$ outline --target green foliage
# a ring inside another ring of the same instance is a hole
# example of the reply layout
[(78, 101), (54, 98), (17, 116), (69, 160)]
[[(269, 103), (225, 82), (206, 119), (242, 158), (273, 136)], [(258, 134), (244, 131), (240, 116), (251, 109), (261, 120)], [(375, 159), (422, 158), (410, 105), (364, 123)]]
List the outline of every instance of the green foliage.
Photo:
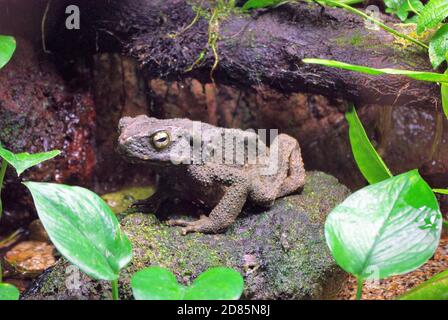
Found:
[(220, 26), (221, 22), (227, 19), (232, 13), (237, 12), (235, 4), (235, 0), (218, 0), (214, 1), (209, 1), (209, 6), (203, 6), (204, 1), (201, 2), (199, 6), (193, 6), (193, 10), (197, 13), (192, 22), (184, 29), (179, 33), (170, 35), (170, 37), (174, 38), (189, 29), (202, 17), (208, 20), (208, 38), (206, 47), (200, 52), (198, 57), (192, 65), (185, 70), (185, 72), (189, 72), (202, 63), (205, 59), (209, 50), (213, 53), (214, 61), (210, 73), (211, 80), (214, 81), (213, 74), (219, 64), (219, 56), (218, 41), (220, 38)]
[(438, 68), (446, 59), (446, 54), (448, 51), (448, 25), (443, 25), (435, 34), (431, 39), (429, 45), (429, 55), (431, 63), (434, 69)]
[(382, 75), (386, 74), (393, 75), (402, 75), (416, 80), (432, 82), (441, 83), (448, 83), (448, 75), (437, 73), (416, 71), (385, 68), (380, 69), (372, 68), (364, 66), (350, 64), (333, 60), (317, 59), (304, 59), (302, 60), (304, 63), (317, 64), (332, 67), (374, 75)]
[(339, 7), (343, 9), (359, 16), (366, 20), (370, 21), (384, 30), (397, 37), (404, 39), (417, 45), (425, 49), (429, 49), (427, 45), (419, 40), (412, 37), (406, 34), (400, 32), (390, 27), (382, 22), (383, 21), (378, 20), (362, 11), (355, 8), (349, 5), (357, 2), (353, 1), (343, 1), (327, 0), (323, 0), (318, 2), (330, 6)]
[(249, 0), (244, 4), (242, 8), (243, 10), (247, 10), (263, 8), (272, 7), (282, 3), (283, 2), (287, 2), (283, 0)]
[(420, 0), (384, 0), (386, 7), (386, 12), (389, 13), (394, 14), (403, 22), (407, 20), (410, 13), (418, 12), (422, 10), (424, 6)]
[(55, 150), (48, 152), (38, 153), (34, 154), (24, 153), (15, 154), (8, 150), (4, 148), (0, 145), (0, 157), (4, 159), (10, 165), (15, 168), (18, 176), (20, 176), (24, 171), (45, 161), (52, 159), (60, 154), (60, 150)]
[(196, 278), (190, 286), (185, 286), (178, 284), (176, 277), (167, 269), (159, 267), (149, 267), (135, 273), (131, 280), (131, 285), (134, 296), (137, 300), (235, 300), (239, 299), (243, 291), (244, 285), (243, 279), (239, 272), (229, 268), (218, 267), (212, 268), (201, 274)]
[(366, 187), (354, 193), (332, 211), (328, 217), (325, 226), (326, 241), (337, 263), (346, 271), (355, 275), (360, 283), (367, 279), (382, 279), (390, 276), (409, 272), (421, 266), (434, 254), (440, 238), (442, 225), (442, 217), (434, 194), (426, 182), (422, 179), (417, 170), (413, 170)]
[(417, 32), (421, 33), (426, 29), (434, 28), (445, 19), (448, 15), (448, 1), (444, 0), (430, 0), (420, 13), (417, 25)]
[(345, 116), (349, 125), (349, 134), (352, 151), (356, 162), (361, 172), (367, 181), (371, 184), (382, 181), (393, 176), (370, 142), (353, 105), (351, 105)]
[(448, 195), (448, 189), (434, 189), (432, 190), (436, 193)]
[(128, 264), (132, 256), (131, 244), (127, 237), (121, 232), (119, 224), (114, 214), (104, 201), (94, 193), (84, 188), (48, 183), (27, 182), (24, 183), (31, 192), (39, 217), (48, 233), (50, 238), (60, 253), (92, 278), (106, 280), (116, 280), (121, 269)]
[(18, 300), (20, 295), (20, 293), (18, 289), (14, 286), (10, 284), (4, 283), (0, 283), (0, 301), (5, 300)]
[[(448, 85), (446, 84), (441, 84), (441, 91), (442, 107), (445, 115), (448, 119)], [(445, 75), (448, 75), (448, 68), (445, 72)]]
[[(16, 171), (18, 176), (19, 176), (26, 170), (31, 167), (39, 164), (45, 161), (55, 157), (61, 153), (57, 150), (43, 153), (32, 154), (26, 153), (15, 154), (8, 150), (2, 147), (0, 142), (0, 158), (3, 159), (1, 164), (0, 171), (0, 193), (1, 193), (3, 182), (6, 172), (8, 164), (14, 167)], [(0, 219), (3, 212), (3, 204), (0, 198)]]
[(0, 69), (4, 67), (10, 60), (11, 59), (16, 48), (16, 42), (14, 37), (4, 35), (0, 35)]
[(400, 297), (399, 296), (399, 300), (448, 300), (448, 270), (445, 270), (413, 289), (408, 292)]

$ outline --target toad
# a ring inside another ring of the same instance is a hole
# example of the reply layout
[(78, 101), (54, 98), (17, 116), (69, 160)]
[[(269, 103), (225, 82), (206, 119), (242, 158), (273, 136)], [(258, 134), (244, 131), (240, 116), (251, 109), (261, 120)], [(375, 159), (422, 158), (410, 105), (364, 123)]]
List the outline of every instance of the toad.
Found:
[(158, 119), (142, 115), (134, 118), (125, 117), (120, 120), (119, 126), (120, 134), (118, 144), (118, 150), (123, 157), (133, 163), (145, 163), (156, 171), (159, 177), (156, 192), (149, 198), (134, 204), (143, 212), (151, 212), (156, 213), (163, 202), (173, 197), (179, 198), (203, 205), (211, 210), (208, 216), (203, 215), (196, 221), (173, 219), (166, 221), (169, 225), (182, 227), (181, 231), (184, 235), (190, 232), (213, 233), (223, 232), (236, 220), (246, 202), (259, 206), (270, 207), (276, 199), (297, 192), (303, 187), (305, 180), (305, 172), (298, 141), (289, 135), (271, 133), (269, 147), (267, 142), (266, 133), (247, 130), (221, 128), (204, 123), (187, 119)]

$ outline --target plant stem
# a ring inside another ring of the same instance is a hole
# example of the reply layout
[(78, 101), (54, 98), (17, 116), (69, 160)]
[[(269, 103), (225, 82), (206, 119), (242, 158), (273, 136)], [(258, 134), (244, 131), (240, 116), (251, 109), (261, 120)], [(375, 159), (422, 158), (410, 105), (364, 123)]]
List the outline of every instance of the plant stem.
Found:
[(399, 32), (379, 21), (375, 19), (363, 12), (344, 3), (331, 0), (322, 0), (323, 4), (327, 4), (333, 6), (339, 7), (344, 9), (374, 23), (386, 31), (398, 37), (403, 38), (427, 50), (429, 49), (428, 45), (420, 41), (405, 34)]
[(1, 199), (1, 193), (4, 179), (6, 172), (7, 167), (8, 165), (7, 161), (3, 159), (2, 162), (2, 164), (0, 170), (0, 219), (1, 219), (3, 211), (3, 207)]
[(118, 279), (114, 280), (111, 281), (112, 289), (112, 296), (113, 300), (119, 300), (118, 283)]
[(1, 259), (0, 262), (0, 282), (1, 284), (3, 279), (2, 274), (2, 270)]
[(357, 278), (357, 285), (356, 300), (361, 300), (362, 295), (363, 283), (363, 279), (359, 278)]
[(420, 16), (420, 14), (413, 6), (410, 0), (407, 0), (407, 2), (412, 12), (418, 16)]

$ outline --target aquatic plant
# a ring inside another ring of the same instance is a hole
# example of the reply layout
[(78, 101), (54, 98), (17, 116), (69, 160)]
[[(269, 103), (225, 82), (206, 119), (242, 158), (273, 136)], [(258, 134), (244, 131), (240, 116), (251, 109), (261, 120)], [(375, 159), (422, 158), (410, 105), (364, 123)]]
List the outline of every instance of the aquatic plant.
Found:
[(15, 51), (16, 47), (16, 43), (15, 38), (11, 36), (1, 35), (0, 36), (0, 69), (2, 68), (9, 62), (13, 55)]
[[(60, 154), (60, 151), (56, 150), (48, 152), (35, 154), (23, 153), (15, 154), (4, 148), (0, 143), (0, 157), (2, 160), (0, 170), (0, 196), (1, 194), (3, 183), (8, 165), (12, 166), (16, 171), (17, 175), (20, 176), (24, 171), (45, 161), (55, 157)], [(0, 263), (0, 300), (17, 300), (19, 296), (19, 291), (13, 285), (2, 283), (2, 268)], [(0, 197), (0, 218), (1, 218), (3, 210), (3, 205)]]
[[(351, 105), (346, 115), (349, 126), (349, 134), (352, 151), (358, 167), (370, 185), (354, 193), (331, 212), (325, 226), (326, 240), (335, 259), (342, 268), (356, 276), (358, 283), (357, 298), (361, 298), (362, 284), (367, 279), (380, 279), (414, 270), (422, 265), (434, 254), (440, 239), (443, 221), (434, 192), (448, 193), (446, 189), (431, 189), (415, 170), (393, 177), (391, 172), (370, 142), (353, 105)], [(445, 279), (423, 286), (418, 292), (419, 298), (425, 295), (424, 290), (440, 292), (446, 283)], [(406, 298), (417, 297), (417, 294), (411, 294)], [(443, 289), (448, 293), (448, 285)]]
[[(25, 182), (25, 186), (30, 190), (39, 216), (52, 242), (61, 254), (82, 271), (94, 279), (111, 281), (112, 290), (112, 298), (117, 301), (119, 297), (118, 283), (120, 270), (128, 264), (132, 257), (132, 246), (126, 235), (122, 232), (118, 221), (111, 209), (100, 197), (93, 192), (83, 188), (51, 183)], [(179, 285), (169, 270), (154, 266), (139, 271), (132, 277), (131, 284), (136, 299), (237, 299), (241, 296), (243, 289), (243, 280), (239, 272), (226, 268), (213, 268), (205, 272), (194, 281), (192, 286), (186, 287)]]
[[(24, 171), (29, 168), (58, 155), (60, 151), (52, 151), (47, 153), (31, 154), (25, 153), (15, 154), (4, 148), (0, 142), (0, 157), (2, 160), (0, 170), (0, 196), (2, 191), (3, 183), (5, 177), (8, 164), (15, 168), (18, 176)], [(13, 36), (0, 35), (0, 69), (4, 67), (11, 59), (16, 49), (16, 42)], [(15, 286), (6, 283), (2, 283), (2, 268), (0, 262), (0, 300), (18, 300), (20, 295), (19, 291)], [(0, 219), (3, 212), (3, 205), (0, 197)]]
[(209, 269), (197, 277), (190, 286), (185, 286), (178, 284), (176, 277), (167, 269), (159, 267), (149, 267), (136, 272), (131, 279), (131, 285), (134, 297), (138, 300), (235, 300), (239, 299), (243, 291), (244, 285), (243, 279), (239, 272), (229, 268), (219, 267)]

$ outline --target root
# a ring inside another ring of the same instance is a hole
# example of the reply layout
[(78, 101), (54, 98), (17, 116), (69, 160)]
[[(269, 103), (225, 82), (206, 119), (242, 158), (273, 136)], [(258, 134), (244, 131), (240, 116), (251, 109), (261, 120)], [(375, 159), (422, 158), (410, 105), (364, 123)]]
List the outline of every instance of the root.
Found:
[(203, 17), (208, 20), (208, 41), (206, 47), (200, 52), (199, 56), (192, 65), (185, 70), (185, 72), (189, 72), (199, 65), (203, 62), (209, 50), (211, 50), (213, 55), (214, 61), (210, 73), (210, 78), (214, 83), (214, 72), (219, 64), (219, 58), (218, 41), (220, 38), (220, 23), (227, 18), (230, 14), (236, 10), (235, 4), (235, 0), (209, 0), (210, 4), (210, 8), (204, 8), (203, 5), (204, 1), (202, 1), (200, 6), (196, 10), (196, 15), (192, 22), (183, 30), (178, 35), (171, 35), (171, 37), (175, 37), (189, 29), (195, 24), (196, 24), (200, 17)]
[(49, 54), (52, 52), (48, 50), (47, 49), (46, 45), (45, 30), (45, 24), (51, 3), (52, 0), (48, 0), (48, 1), (46, 5), (43, 17), (41, 21), (41, 34), (42, 46), (44, 53)]

